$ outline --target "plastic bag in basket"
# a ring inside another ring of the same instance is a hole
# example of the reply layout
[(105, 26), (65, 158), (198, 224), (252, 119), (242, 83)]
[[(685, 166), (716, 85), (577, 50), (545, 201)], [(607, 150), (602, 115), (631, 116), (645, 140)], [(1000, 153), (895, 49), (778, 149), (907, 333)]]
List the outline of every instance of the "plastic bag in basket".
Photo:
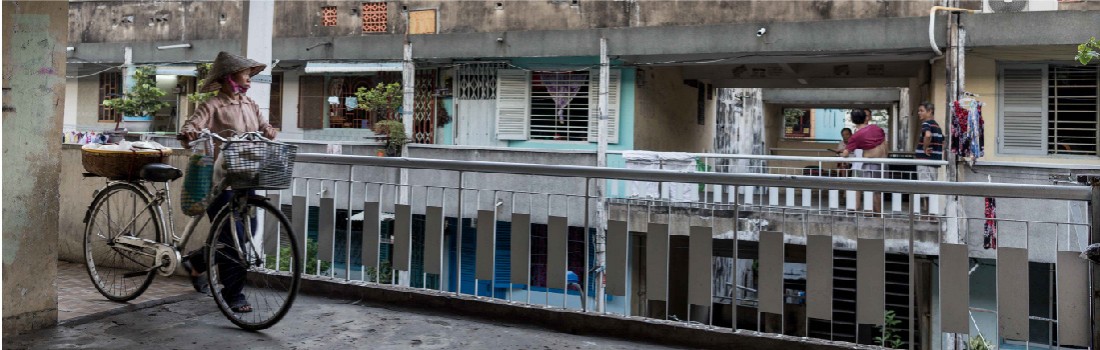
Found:
[(202, 215), (213, 199), (211, 189), (213, 182), (214, 164), (213, 145), (211, 141), (198, 141), (191, 144), (192, 153), (188, 160), (187, 170), (184, 179), (181, 202), (183, 212), (188, 216)]

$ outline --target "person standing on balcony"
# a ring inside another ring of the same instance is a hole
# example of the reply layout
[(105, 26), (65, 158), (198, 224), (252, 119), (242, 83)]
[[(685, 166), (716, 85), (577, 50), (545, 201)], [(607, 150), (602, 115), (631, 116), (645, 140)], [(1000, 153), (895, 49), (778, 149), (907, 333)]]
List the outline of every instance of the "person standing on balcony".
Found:
[[(277, 132), (260, 113), (257, 103), (245, 95), (250, 86), (252, 77), (265, 69), (266, 65), (250, 59), (225, 52), (220, 52), (210, 70), (210, 74), (198, 91), (206, 93), (217, 91), (217, 94), (199, 105), (195, 112), (186, 122), (181, 130), (180, 138), (184, 145), (197, 138), (201, 130), (206, 129), (223, 136), (228, 136), (228, 132), (242, 133), (259, 131), (267, 138), (274, 139)], [(222, 291), (234, 312), (245, 313), (253, 310), (242, 292), (244, 285), (244, 269), (230, 262), (215, 261), (219, 266), (221, 282), (224, 286)], [(205, 292), (208, 288), (202, 275), (208, 269), (202, 250), (189, 253), (182, 264), (190, 274), (193, 285), (198, 292)], [(232, 190), (226, 190), (210, 204), (206, 211), (211, 220), (232, 198), (233, 194)], [(237, 232), (244, 234), (243, 223), (237, 222)], [(215, 156), (219, 156), (221, 144), (216, 141)], [(250, 224), (255, 232), (255, 217)], [(220, 181), (215, 174), (215, 182)]]
[[(926, 160), (943, 160), (943, 144), (944, 136), (940, 127), (934, 118), (934, 105), (929, 102), (923, 102), (918, 107), (917, 113), (922, 123), (915, 152), (915, 159)], [(918, 181), (934, 181), (938, 180), (938, 167), (918, 165), (917, 168)], [(931, 211), (928, 207), (928, 197), (926, 196), (921, 198), (921, 206), (930, 213)]]
[[(847, 157), (858, 149), (863, 151), (862, 158), (886, 158), (885, 131), (878, 126), (870, 123), (870, 117), (862, 110), (853, 110), (850, 116), (857, 129), (847, 143), (846, 148), (842, 151), (841, 156)], [(882, 164), (878, 163), (863, 162), (861, 169), (855, 169), (857, 176), (867, 178), (882, 178)], [(881, 213), (881, 198), (875, 194), (873, 202), (874, 213)], [(857, 209), (860, 208), (861, 196), (857, 196)]]
[[(840, 143), (839, 143), (835, 152), (839, 156), (847, 147), (847, 145), (852, 135), (852, 130), (849, 128), (844, 128), (840, 131), (842, 139)], [(852, 163), (842, 162), (837, 164), (838, 172), (837, 176), (842, 177), (848, 177), (851, 169), (852, 169)]]

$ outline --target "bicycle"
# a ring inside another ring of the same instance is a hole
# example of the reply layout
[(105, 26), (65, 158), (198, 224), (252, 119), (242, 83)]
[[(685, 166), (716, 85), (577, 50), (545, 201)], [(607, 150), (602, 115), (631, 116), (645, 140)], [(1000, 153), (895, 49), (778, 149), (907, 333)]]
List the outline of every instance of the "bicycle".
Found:
[[(250, 195), (251, 190), (288, 188), (297, 146), (268, 140), (256, 132), (240, 134), (238, 138), (227, 139), (203, 129), (199, 142), (221, 141), (221, 158), (215, 166), (223, 166), (227, 173), (212, 190), (211, 196), (224, 194), (229, 187), (234, 191), (231, 200), (213, 218), (210, 234), (202, 248), (201, 256), (206, 265), (209, 290), (222, 313), (234, 324), (246, 330), (262, 330), (275, 324), (287, 313), (296, 297), (304, 264), (301, 242), (284, 213), (264, 197)], [(85, 215), (84, 250), (87, 271), (97, 290), (109, 300), (123, 302), (135, 299), (147, 289), (156, 275), (171, 276), (182, 263), (181, 254), (204, 215), (195, 215), (187, 222), (182, 237), (176, 234), (171, 209), (165, 220), (162, 205), (172, 206), (169, 184), (184, 175), (180, 169), (161, 163), (151, 163), (142, 167), (135, 179), (107, 179), (107, 184), (95, 192)], [(227, 284), (243, 284), (241, 293), (251, 306), (251, 311), (235, 312), (230, 304), (224, 292)], [(259, 226), (257, 208), (265, 213), (263, 226)], [(100, 177), (95, 174), (85, 173), (85, 177)]]

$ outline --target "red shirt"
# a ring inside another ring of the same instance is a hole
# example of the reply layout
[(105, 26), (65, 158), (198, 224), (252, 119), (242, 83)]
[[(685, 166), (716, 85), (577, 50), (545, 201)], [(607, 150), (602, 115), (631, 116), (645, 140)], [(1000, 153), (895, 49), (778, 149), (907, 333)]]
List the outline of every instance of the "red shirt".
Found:
[(847, 144), (846, 149), (851, 152), (860, 149), (867, 150), (875, 148), (884, 142), (885, 138), (885, 132), (879, 127), (875, 125), (869, 125), (856, 131), (850, 138)]

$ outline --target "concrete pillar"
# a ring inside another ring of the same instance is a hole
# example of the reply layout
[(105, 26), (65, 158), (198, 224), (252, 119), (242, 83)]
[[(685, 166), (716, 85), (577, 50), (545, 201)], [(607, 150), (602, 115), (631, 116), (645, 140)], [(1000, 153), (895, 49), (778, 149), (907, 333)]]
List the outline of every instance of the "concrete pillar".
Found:
[(2, 226), (3, 254), (3, 334), (7, 336), (55, 325), (58, 317), (56, 280), (59, 213), (59, 179), (65, 84), (66, 52), (68, 33), (68, 1), (3, 1), (3, 122), (3, 222)]
[(249, 0), (247, 4), (246, 23), (246, 37), (243, 44), (245, 56), (261, 63), (267, 64), (267, 68), (252, 79), (252, 84), (246, 95), (252, 98), (258, 105), (261, 113), (265, 120), (269, 120), (270, 98), (272, 75), (272, 64), (273, 28), (275, 4), (273, 0)]

